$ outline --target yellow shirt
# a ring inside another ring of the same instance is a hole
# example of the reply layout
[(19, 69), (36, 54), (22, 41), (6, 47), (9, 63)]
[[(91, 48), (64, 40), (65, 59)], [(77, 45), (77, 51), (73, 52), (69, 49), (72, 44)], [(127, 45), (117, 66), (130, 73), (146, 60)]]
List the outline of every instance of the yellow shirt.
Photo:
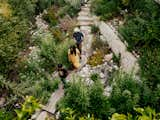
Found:
[(73, 54), (70, 53), (70, 48), (68, 51), (68, 58), (69, 60), (77, 70), (80, 66), (80, 53), (78, 49), (76, 47), (76, 56), (73, 52)]

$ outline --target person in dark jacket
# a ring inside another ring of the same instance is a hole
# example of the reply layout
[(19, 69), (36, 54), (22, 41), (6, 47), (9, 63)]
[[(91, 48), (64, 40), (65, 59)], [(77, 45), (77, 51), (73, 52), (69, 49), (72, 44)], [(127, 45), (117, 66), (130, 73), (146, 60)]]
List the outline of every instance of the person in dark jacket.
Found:
[(82, 47), (82, 42), (84, 38), (84, 35), (83, 34), (77, 26), (74, 30), (73, 37), (76, 41), (77, 48), (79, 49), (81, 55)]
[(64, 69), (62, 64), (58, 64), (58, 71), (59, 77), (60, 77), (62, 82), (64, 86), (65, 89), (66, 86), (66, 77), (68, 76), (68, 72), (65, 68)]

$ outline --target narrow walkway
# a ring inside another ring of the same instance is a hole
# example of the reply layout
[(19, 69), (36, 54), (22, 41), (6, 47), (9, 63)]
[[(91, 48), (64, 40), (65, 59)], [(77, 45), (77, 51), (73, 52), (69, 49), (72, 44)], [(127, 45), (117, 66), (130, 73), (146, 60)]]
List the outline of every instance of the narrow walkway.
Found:
[[(80, 30), (83, 32), (84, 36), (84, 40), (82, 44), (82, 53), (81, 68), (87, 63), (87, 59), (91, 54), (91, 49), (92, 39), (93, 37), (91, 33), (91, 26), (89, 26), (93, 24), (93, 20), (90, 13), (90, 3), (88, 3), (86, 4), (85, 5), (81, 7), (81, 10), (78, 15), (79, 15), (77, 19), (77, 26), (80, 26)], [(39, 113), (37, 113), (38, 115), (33, 116), (32, 119), (41, 120), (45, 120), (47, 118), (48, 114), (49, 113), (54, 114), (56, 110), (56, 104), (64, 95), (64, 90), (62, 86), (62, 84), (60, 84), (59, 89), (58, 89), (52, 94), (50, 99), (48, 103), (44, 108), (43, 106), (43, 111)], [(73, 74), (77, 74), (74, 72), (73, 72), (67, 77), (67, 81), (69, 81)]]
[(131, 53), (127, 51), (127, 47), (126, 46), (121, 40), (112, 28), (106, 23), (102, 21), (98, 21), (96, 18), (94, 21), (98, 26), (102, 35), (103, 39), (103, 41), (107, 41), (108, 44), (114, 53), (118, 56), (120, 53), (121, 57), (120, 59), (121, 65), (122, 70), (126, 72), (127, 73), (128, 73), (132, 72), (136, 74), (137, 72), (138, 74), (139, 66), (137, 60), (137, 58)]

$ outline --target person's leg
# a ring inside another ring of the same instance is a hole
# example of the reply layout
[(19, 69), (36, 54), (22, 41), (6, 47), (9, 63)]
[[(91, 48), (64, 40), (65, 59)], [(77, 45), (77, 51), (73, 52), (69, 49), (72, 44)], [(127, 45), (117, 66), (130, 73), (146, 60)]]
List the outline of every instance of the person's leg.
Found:
[(61, 80), (65, 89), (66, 86), (66, 82), (65, 78), (61, 78)]
[(82, 46), (80, 42), (80, 44), (76, 43), (77, 47), (80, 52), (81, 55), (81, 48)]
[(82, 41), (79, 45), (79, 50), (81, 55), (82, 49)]

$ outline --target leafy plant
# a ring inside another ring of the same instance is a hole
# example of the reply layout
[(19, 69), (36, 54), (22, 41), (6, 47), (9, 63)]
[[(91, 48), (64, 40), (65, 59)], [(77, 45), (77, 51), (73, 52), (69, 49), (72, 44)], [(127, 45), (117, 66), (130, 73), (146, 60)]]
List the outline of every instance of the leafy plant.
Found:
[(13, 112), (5, 110), (6, 109), (1, 109), (0, 112), (0, 119), (3, 120), (10, 120), (14, 118), (13, 113)]
[(93, 73), (93, 75), (92, 73), (90, 77), (91, 79), (91, 80), (95, 81), (99, 80), (100, 77), (98, 73)]
[(118, 74), (114, 77), (113, 83), (112, 81), (113, 89), (111, 93), (111, 97), (110, 95), (109, 101), (112, 107), (116, 109), (117, 112), (125, 113), (130, 112), (132, 112), (133, 107), (137, 106), (139, 104), (141, 92), (141, 83), (140, 83), (137, 81), (135, 79), (132, 75), (129, 75), (120, 73)]
[(115, 113), (113, 114), (111, 119), (109, 120), (156, 120), (160, 119), (160, 113), (156, 113), (155, 110), (149, 107), (144, 107), (146, 108), (134, 108), (134, 110), (135, 110), (137, 114), (135, 115), (129, 114), (127, 115)]
[[(110, 109), (110, 103), (109, 105), (107, 97), (103, 95), (104, 90), (102, 85), (99, 80), (96, 81), (88, 88), (83, 81), (79, 80), (80, 81), (72, 81), (66, 91), (65, 90), (65, 95), (63, 99), (62, 99), (58, 105), (58, 108), (61, 110), (68, 108), (72, 109), (71, 115), (73, 116), (75, 115), (76, 117), (74, 118), (79, 119), (77, 118), (84, 120), (82, 119), (90, 120), (98, 118), (99, 119), (104, 119), (108, 118), (109, 115), (114, 112)], [(92, 117), (90, 116), (91, 114), (92, 116)], [(64, 115), (63, 113), (62, 115)]]
[(103, 95), (104, 91), (104, 90), (103, 86), (99, 80), (98, 80), (90, 87), (89, 92), (89, 99), (90, 97), (89, 101), (90, 99), (89, 103), (90, 103), (89, 109), (90, 113), (94, 115), (97, 118), (102, 119), (106, 119), (108, 115), (110, 107), (110, 103), (109, 105), (107, 97)]
[(17, 115), (17, 119), (20, 120), (28, 120), (26, 119), (30, 118), (30, 116), (31, 116), (33, 112), (35, 112), (36, 109), (40, 108), (40, 104), (38, 102), (34, 97), (30, 96), (28, 97), (26, 97), (25, 101), (22, 105), (22, 108), (19, 110), (15, 110), (15, 111)]
[(89, 105), (89, 98), (87, 90), (87, 86), (80, 80), (78, 81), (72, 81), (74, 82), (70, 83), (70, 87), (68, 88), (67, 88), (65, 97), (63, 98), (65, 102), (66, 103), (62, 103), (66, 106), (64, 107), (67, 107), (71, 108), (77, 111), (81, 111), (79, 112), (84, 113), (86, 112)]
[(59, 117), (63, 120), (75, 120), (76, 114), (75, 116), (75, 111), (70, 108), (64, 108), (66, 109), (61, 109), (60, 112), (61, 116)]
[(104, 20), (105, 19), (109, 19), (113, 17), (118, 13), (119, 13), (120, 9), (119, 5), (120, 3), (120, 1), (118, 0), (94, 0), (92, 3), (92, 11), (97, 15), (102, 16), (100, 17)]
[(57, 18), (53, 8), (49, 8), (47, 11), (47, 13), (43, 15), (43, 19), (47, 21), (47, 22), (53, 26), (57, 25), (58, 21), (57, 20)]
[(88, 64), (92, 66), (96, 66), (102, 64), (103, 62), (104, 55), (103, 51), (99, 50), (98, 50), (94, 52), (96, 53), (91, 56), (90, 57), (87, 62)]
[(99, 28), (97, 26), (93, 25), (92, 27), (91, 25), (91, 32), (94, 33), (98, 33), (99, 32)]
[(113, 56), (113, 58), (112, 58), (115, 63), (117, 63), (118, 66), (120, 66), (121, 55), (120, 53), (117, 57), (114, 53)]

